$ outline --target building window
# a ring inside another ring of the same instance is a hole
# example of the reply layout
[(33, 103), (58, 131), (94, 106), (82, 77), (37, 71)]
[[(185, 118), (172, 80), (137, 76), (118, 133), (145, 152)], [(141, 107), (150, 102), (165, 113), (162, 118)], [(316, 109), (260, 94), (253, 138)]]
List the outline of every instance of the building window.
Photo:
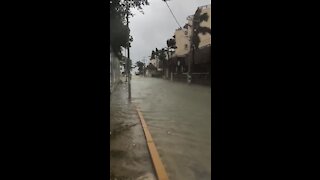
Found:
[(185, 35), (187, 36), (188, 35), (188, 31), (185, 31)]
[(187, 50), (188, 49), (188, 45), (186, 43), (185, 45), (185, 49)]

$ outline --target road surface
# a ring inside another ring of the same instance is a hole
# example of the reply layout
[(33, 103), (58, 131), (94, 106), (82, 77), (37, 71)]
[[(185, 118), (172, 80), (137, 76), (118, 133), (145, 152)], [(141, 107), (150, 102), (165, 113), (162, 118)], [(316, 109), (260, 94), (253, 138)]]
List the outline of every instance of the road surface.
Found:
[[(112, 99), (111, 106), (111, 128), (118, 126), (115, 124), (122, 122), (122, 124), (133, 124), (139, 122), (136, 121), (137, 115), (132, 106), (137, 104), (143, 114), (164, 165), (171, 180), (207, 180), (211, 179), (211, 89), (210, 87), (173, 82), (166, 80), (155, 78), (148, 78), (137, 76), (133, 76), (132, 81), (132, 101), (128, 104), (127, 97), (127, 93), (119, 91), (118, 92), (116, 101)], [(114, 158), (113, 156), (126, 156), (121, 154), (110, 154), (111, 160), (111, 167), (114, 171), (125, 173), (128, 178), (130, 173), (136, 172), (133, 179), (146, 174), (150, 179), (154, 178), (154, 174), (146, 145), (143, 138), (143, 132), (140, 124), (131, 127), (130, 130), (124, 130), (127, 135), (111, 141), (111, 147), (115, 144), (123, 144), (122, 153), (130, 153), (131, 148), (130, 144), (134, 143), (139, 144), (140, 150), (139, 154), (131, 154), (129, 160), (127, 158), (127, 163), (135, 164), (135, 169), (126, 173), (125, 168), (121, 167), (119, 159)], [(126, 86), (124, 84), (118, 87), (125, 91)], [(118, 167), (112, 165), (118, 163)], [(127, 146), (127, 150), (125, 150), (124, 146)], [(132, 110), (127, 112), (128, 108)]]

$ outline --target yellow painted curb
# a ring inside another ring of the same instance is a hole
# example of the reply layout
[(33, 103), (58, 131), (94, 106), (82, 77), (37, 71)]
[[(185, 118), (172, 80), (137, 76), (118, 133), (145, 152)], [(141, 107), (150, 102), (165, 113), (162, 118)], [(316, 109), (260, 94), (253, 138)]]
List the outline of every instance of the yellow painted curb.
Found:
[(146, 123), (142, 114), (139, 110), (137, 106), (136, 109), (138, 113), (140, 119), (144, 132), (147, 142), (147, 144), (152, 160), (154, 166), (158, 179), (159, 180), (169, 180), (169, 179), (163, 164), (161, 160), (155, 145), (153, 142), (152, 136), (151, 135), (149, 131)]

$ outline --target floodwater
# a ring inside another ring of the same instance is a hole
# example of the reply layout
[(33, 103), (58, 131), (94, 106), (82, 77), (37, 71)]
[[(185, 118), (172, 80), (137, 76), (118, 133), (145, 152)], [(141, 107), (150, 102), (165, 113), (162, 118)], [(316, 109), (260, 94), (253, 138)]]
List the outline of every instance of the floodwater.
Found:
[[(120, 154), (113, 154), (110, 151), (111, 163), (111, 170), (120, 176), (121, 172), (126, 177), (131, 177), (135, 179), (140, 176), (146, 175), (150, 177), (144, 179), (154, 179), (154, 172), (143, 134), (143, 131), (140, 124), (132, 125), (139, 121), (137, 114), (134, 108), (135, 105), (139, 107), (145, 119), (164, 165), (171, 180), (207, 180), (211, 179), (211, 88), (198, 85), (191, 85), (155, 78), (149, 78), (133, 76), (131, 83), (132, 91), (132, 100), (129, 104), (127, 100), (128, 94), (124, 91), (117, 91), (112, 96), (121, 96), (117, 100), (111, 98), (111, 128), (124, 126), (120, 124), (132, 124), (130, 128), (119, 134), (127, 134), (120, 137), (111, 138), (111, 149), (118, 149), (113, 147), (116, 143), (121, 150)], [(130, 151), (132, 142), (136, 143), (135, 147), (139, 144), (140, 150), (134, 153)], [(120, 167), (131, 163), (135, 165), (131, 172), (127, 166)], [(127, 86), (123, 84), (118, 87), (123, 89)], [(116, 156), (122, 157), (125, 156), (126, 158), (117, 158)], [(126, 162), (121, 162), (122, 159)], [(128, 175), (133, 172), (133, 175)]]
[(133, 104), (128, 102), (128, 93), (126, 84), (124, 83), (118, 85), (114, 91), (111, 96), (110, 113), (110, 180), (156, 180), (155, 175), (153, 171), (153, 168), (142, 128), (137, 113)]

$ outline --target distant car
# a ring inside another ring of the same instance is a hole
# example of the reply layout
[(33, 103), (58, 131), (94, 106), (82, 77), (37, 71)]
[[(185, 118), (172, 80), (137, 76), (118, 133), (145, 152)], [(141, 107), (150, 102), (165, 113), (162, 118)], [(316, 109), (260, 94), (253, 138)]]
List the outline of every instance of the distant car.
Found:
[(135, 75), (140, 75), (140, 73), (141, 72), (137, 71), (136, 70)]

